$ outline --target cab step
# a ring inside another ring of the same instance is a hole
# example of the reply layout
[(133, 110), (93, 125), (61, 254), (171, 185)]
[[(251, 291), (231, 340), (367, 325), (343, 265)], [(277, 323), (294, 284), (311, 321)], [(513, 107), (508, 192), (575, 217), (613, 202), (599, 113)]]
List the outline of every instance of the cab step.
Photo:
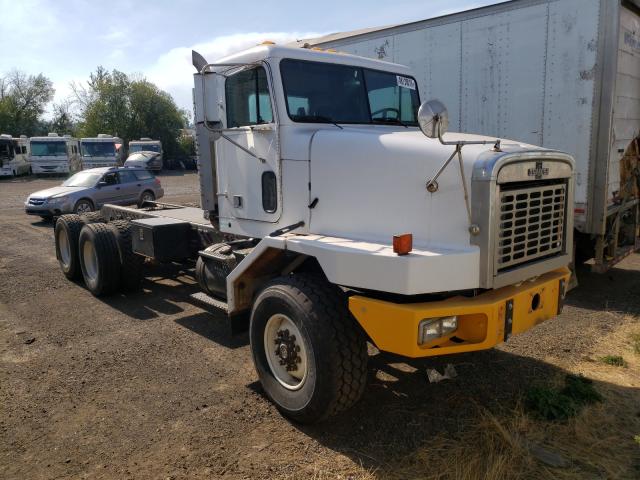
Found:
[(228, 306), (227, 302), (221, 299), (213, 297), (203, 292), (198, 292), (190, 295), (190, 297), (194, 302), (202, 308), (212, 313), (218, 313), (222, 312), (228, 317), (231, 336), (241, 334), (247, 331), (249, 327), (250, 312), (248, 311), (233, 315), (229, 315)]
[(214, 309), (218, 311), (222, 311), (226, 314), (228, 314), (228, 306), (227, 302), (221, 299), (215, 298), (203, 292), (198, 292), (190, 295), (190, 297), (193, 300), (203, 308), (209, 310)]

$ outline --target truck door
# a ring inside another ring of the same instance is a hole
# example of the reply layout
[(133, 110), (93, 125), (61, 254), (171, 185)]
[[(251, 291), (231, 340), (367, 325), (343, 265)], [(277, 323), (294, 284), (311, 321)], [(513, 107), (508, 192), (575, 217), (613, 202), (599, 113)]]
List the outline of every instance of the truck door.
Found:
[(218, 180), (219, 184), (219, 208), (221, 217), (245, 219), (268, 222), (274, 222), (278, 220), (281, 210), (280, 193), (280, 166), (276, 127), (274, 118), (267, 71), (262, 65), (243, 70), (227, 77), (225, 83), (226, 127), (224, 134), (227, 138), (221, 138), (216, 143), (216, 154), (220, 168)]

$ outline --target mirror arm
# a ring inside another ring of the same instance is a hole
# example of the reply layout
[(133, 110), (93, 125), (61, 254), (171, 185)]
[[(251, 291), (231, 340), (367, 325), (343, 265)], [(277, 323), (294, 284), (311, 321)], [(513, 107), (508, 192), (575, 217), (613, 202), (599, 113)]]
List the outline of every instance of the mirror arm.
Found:
[(426, 186), (427, 190), (431, 193), (435, 193), (438, 189), (438, 185), (437, 180), (439, 177), (456, 155), (460, 155), (461, 159), (461, 145), (456, 144), (456, 148), (454, 151), (442, 165), (435, 174), (434, 176), (427, 181)]

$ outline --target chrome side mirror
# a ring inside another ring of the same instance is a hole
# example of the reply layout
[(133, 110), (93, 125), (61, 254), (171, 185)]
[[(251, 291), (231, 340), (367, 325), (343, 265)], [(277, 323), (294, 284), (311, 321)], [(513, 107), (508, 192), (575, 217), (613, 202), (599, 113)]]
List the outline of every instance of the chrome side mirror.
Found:
[(418, 111), (418, 120), (419, 126), (424, 135), (430, 138), (438, 138), (447, 131), (449, 122), (447, 109), (442, 102), (436, 99), (432, 99), (421, 104), (421, 105)]

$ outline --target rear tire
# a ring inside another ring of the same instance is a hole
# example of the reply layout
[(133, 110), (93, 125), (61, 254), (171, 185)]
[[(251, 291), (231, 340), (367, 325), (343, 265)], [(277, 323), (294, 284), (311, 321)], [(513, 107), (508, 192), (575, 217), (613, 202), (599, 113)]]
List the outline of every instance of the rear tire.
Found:
[(107, 223), (106, 219), (102, 215), (101, 211), (91, 211), (86, 213), (81, 214), (80, 216), (84, 224), (99, 223)]
[(154, 201), (155, 199), (155, 195), (152, 191), (148, 190), (145, 190), (141, 195), (140, 200), (138, 204), (138, 207), (142, 207), (146, 201)]
[(79, 264), (78, 251), (78, 242), (81, 230), (84, 224), (78, 215), (74, 214), (67, 214), (59, 217), (55, 225), (54, 235), (55, 239), (56, 258), (58, 259), (61, 269), (66, 277), (71, 280), (75, 280), (81, 276), (81, 269)]
[(295, 421), (303, 423), (318, 422), (349, 408), (361, 398), (366, 385), (368, 355), (365, 337), (348, 310), (344, 293), (337, 287), (314, 275), (300, 274), (274, 279), (260, 293), (255, 300), (250, 321), (250, 342), (255, 366), (265, 392), (283, 414)]
[(78, 253), (79, 261), (85, 283), (90, 292), (95, 296), (109, 295), (118, 289), (121, 269), (117, 240), (113, 232), (106, 224), (94, 223), (83, 226), (78, 240)]
[(121, 264), (120, 277), (121, 290), (128, 292), (140, 291), (143, 278), (144, 258), (133, 252), (132, 245), (132, 223), (126, 220), (116, 220), (109, 223), (108, 225), (116, 237), (118, 244), (119, 256)]

